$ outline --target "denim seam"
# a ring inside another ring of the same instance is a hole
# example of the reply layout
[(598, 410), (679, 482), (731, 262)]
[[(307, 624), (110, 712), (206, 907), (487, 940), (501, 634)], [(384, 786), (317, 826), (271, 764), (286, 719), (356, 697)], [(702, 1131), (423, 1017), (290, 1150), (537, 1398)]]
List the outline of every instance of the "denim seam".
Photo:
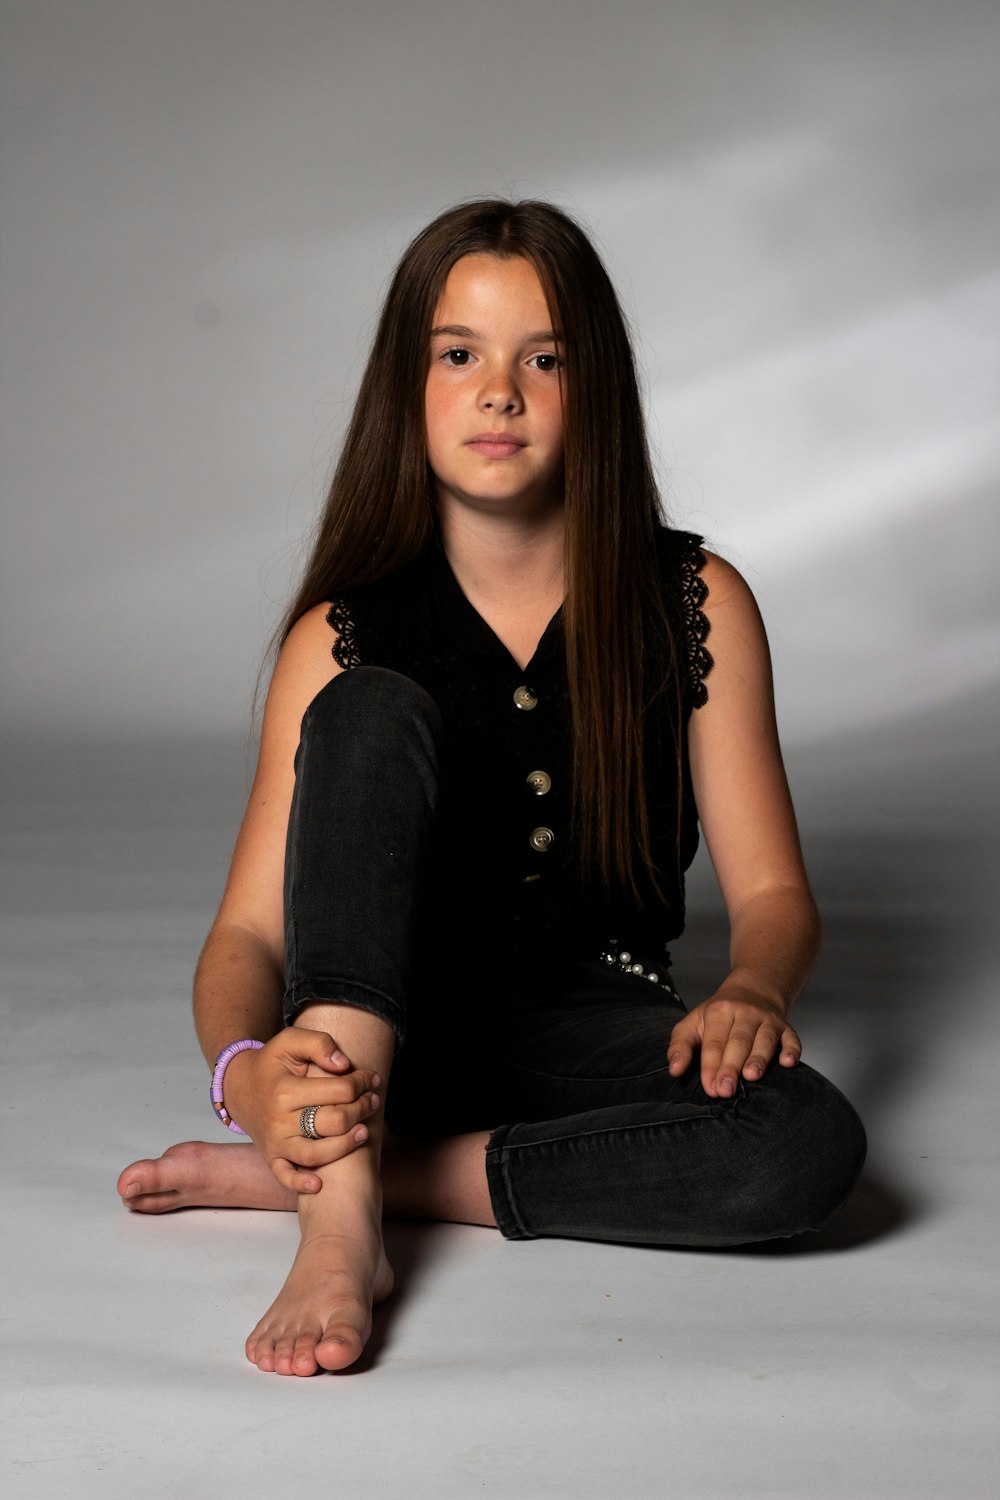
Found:
[(665, 1066), (634, 1074), (607, 1074), (591, 1075), (575, 1074), (569, 1075), (551, 1073), (502, 1058), (501, 1060), (512, 1070), (533, 1077), (559, 1083), (571, 1084), (602, 1084), (607, 1085), (657, 1078), (669, 1074), (669, 1068)]
[(698, 1107), (698, 1112), (671, 1119), (661, 1119), (626, 1125), (620, 1124), (602, 1129), (583, 1130), (576, 1132), (570, 1137), (566, 1135), (556, 1135), (519, 1143), (506, 1140), (497, 1148), (490, 1148), (500, 1152), (524, 1151), (551, 1144), (566, 1144), (569, 1139), (575, 1141), (603, 1136), (621, 1136), (627, 1133), (684, 1124), (707, 1119), (715, 1119), (734, 1114), (737, 1102), (735, 1098), (731, 1101), (726, 1101), (717, 1108)]
[[(504, 1140), (511, 1127), (507, 1126), (498, 1129), (491, 1137), (486, 1149), (487, 1169), (487, 1180), (498, 1229), (505, 1238), (533, 1238), (531, 1231), (526, 1227), (516, 1209), (513, 1190), (504, 1156), (506, 1147), (503, 1141), (497, 1147), (493, 1143), (497, 1134), (503, 1134)], [(491, 1182), (491, 1166), (499, 1181)], [(497, 1188), (501, 1188), (503, 1193), (502, 1200), (498, 1202)]]

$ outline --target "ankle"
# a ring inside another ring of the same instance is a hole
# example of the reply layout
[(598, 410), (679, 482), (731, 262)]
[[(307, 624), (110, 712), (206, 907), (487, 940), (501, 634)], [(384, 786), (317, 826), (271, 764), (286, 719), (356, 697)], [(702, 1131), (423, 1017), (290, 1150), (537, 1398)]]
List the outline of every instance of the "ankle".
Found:
[(298, 1206), (300, 1223), (303, 1233), (316, 1227), (323, 1231), (345, 1228), (361, 1219), (380, 1223), (383, 1198), (379, 1163), (367, 1144), (344, 1159), (317, 1170), (323, 1185), (318, 1194), (300, 1195)]

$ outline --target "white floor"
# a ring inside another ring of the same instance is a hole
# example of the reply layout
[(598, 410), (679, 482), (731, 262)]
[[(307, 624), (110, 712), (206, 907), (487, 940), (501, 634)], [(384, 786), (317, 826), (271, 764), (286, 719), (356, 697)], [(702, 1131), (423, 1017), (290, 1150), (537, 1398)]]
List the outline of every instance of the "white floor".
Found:
[[(810, 1242), (732, 1253), (671, 1252), (555, 1241), (509, 1244), (488, 1230), (438, 1226), (391, 1226), (400, 1293), (380, 1315), (370, 1357), (356, 1373), (303, 1381), (261, 1375), (242, 1360), (241, 1341), (283, 1276), (296, 1236), (291, 1216), (196, 1211), (150, 1220), (121, 1210), (113, 1182), (124, 1162), (190, 1136), (217, 1138), (188, 1016), (189, 971), (219, 890), (243, 788), (243, 751), (224, 745), (20, 747), (11, 759), (4, 847), (4, 1136), (5, 1354), (4, 1493), (21, 1500), (334, 1495), (344, 1500), (590, 1497), (870, 1497), (874, 1500), (964, 1500), (997, 1495), (996, 1088), (995, 822), (983, 801), (993, 784), (988, 725), (972, 707), (792, 757), (808, 851), (829, 927), (825, 960), (800, 1015), (810, 1060), (831, 1073), (861, 1109), (871, 1132), (871, 1162), (857, 1194), (834, 1226)], [(677, 967), (690, 997), (718, 966), (722, 931), (702, 873), (694, 881), (691, 930)]]

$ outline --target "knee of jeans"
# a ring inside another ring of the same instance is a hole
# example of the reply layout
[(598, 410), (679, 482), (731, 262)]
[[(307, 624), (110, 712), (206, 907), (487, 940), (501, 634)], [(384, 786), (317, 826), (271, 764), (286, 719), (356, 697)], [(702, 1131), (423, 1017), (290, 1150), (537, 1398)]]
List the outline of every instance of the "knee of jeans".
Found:
[(392, 735), (400, 730), (428, 733), (434, 745), (440, 742), (441, 716), (435, 701), (419, 683), (401, 673), (375, 666), (360, 666), (339, 674), (330, 680), (309, 704), (302, 721), (302, 739), (324, 737), (328, 731), (341, 735), (354, 729), (368, 736)]
[(782, 1237), (821, 1227), (845, 1200), (859, 1176), (868, 1147), (864, 1128), (855, 1110), (835, 1086), (803, 1065), (774, 1076), (774, 1092), (782, 1097), (780, 1106), (772, 1110), (765, 1140), (757, 1140), (757, 1169), (751, 1174), (753, 1189), (744, 1203), (754, 1223), (746, 1225), (753, 1238)]

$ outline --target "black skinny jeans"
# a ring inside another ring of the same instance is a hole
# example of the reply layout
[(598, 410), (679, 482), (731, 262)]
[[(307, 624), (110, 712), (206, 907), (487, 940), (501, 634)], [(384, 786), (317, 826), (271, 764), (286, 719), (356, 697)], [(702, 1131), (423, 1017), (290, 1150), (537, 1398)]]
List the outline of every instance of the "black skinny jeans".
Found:
[(561, 1236), (652, 1244), (722, 1246), (784, 1236), (821, 1226), (849, 1193), (865, 1157), (865, 1134), (856, 1113), (836, 1088), (807, 1066), (769, 1068), (761, 1081), (741, 1084), (733, 1100), (712, 1099), (700, 1086), (697, 1065), (678, 1080), (666, 1068), (668, 1034), (685, 1009), (669, 991), (600, 961), (572, 959), (545, 967), (544, 982), (507, 964), (499, 942), (478, 954), (448, 927), (447, 887), (436, 842), (441, 721), (433, 700), (413, 681), (383, 669), (363, 666), (336, 678), (316, 697), (304, 716), (286, 853), (285, 895), (287, 1023), (310, 1001), (341, 1003), (374, 1012), (394, 1027), (399, 1044), (387, 1095), (387, 1122), (396, 1133), (420, 1136), (490, 1128), (485, 1164), (496, 1222), (506, 1237)]

